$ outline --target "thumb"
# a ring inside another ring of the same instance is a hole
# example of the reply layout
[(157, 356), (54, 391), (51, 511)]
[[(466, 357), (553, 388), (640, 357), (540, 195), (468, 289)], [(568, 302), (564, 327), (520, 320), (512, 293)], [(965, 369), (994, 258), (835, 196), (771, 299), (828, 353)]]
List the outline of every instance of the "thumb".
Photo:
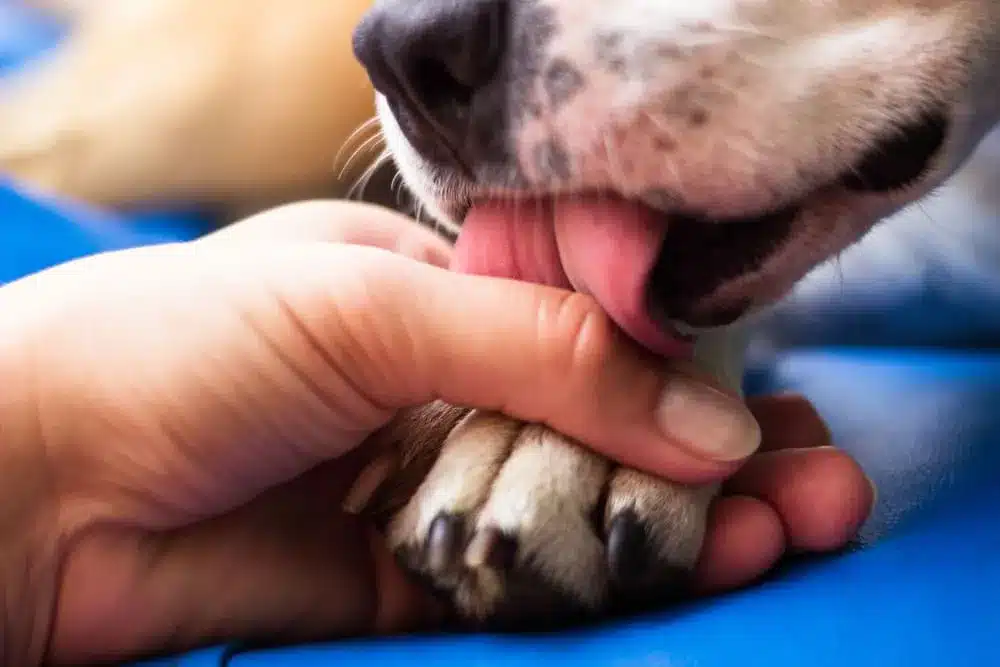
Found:
[[(460, 275), (375, 249), (339, 247), (300, 265), (316, 272), (301, 272), (285, 286), (282, 297), (301, 329), (326, 348), (325, 356), (369, 404), (383, 413), (437, 399), (463, 406), (500, 411), (515, 418), (544, 423), (622, 462), (682, 481), (702, 481), (723, 476), (758, 447), (761, 434), (754, 418), (741, 401), (679, 362), (668, 362), (644, 353), (620, 334), (595, 301), (586, 296), (549, 287), (487, 277)], [(347, 264), (347, 253), (352, 256), (352, 281), (333, 280), (328, 267)]]

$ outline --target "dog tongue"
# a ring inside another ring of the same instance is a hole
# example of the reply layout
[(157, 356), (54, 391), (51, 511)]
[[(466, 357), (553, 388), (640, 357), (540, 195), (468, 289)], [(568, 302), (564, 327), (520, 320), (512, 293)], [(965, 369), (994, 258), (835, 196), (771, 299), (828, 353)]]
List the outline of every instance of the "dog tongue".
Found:
[(521, 280), (581, 291), (594, 297), (618, 326), (636, 341), (657, 354), (672, 357), (690, 357), (691, 344), (676, 338), (654, 323), (647, 313), (645, 293), (647, 279), (663, 240), (663, 224), (650, 209), (619, 200), (566, 198), (553, 201), (524, 201), (507, 204), (485, 204), (476, 206), (468, 213), (456, 244), (452, 268), (460, 272)]

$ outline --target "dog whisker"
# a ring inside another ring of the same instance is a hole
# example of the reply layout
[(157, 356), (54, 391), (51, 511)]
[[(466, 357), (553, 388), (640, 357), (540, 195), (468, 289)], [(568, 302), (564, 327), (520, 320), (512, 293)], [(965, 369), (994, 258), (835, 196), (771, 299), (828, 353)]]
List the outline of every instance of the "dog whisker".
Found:
[[(382, 134), (377, 116), (373, 116), (363, 122), (346, 138), (337, 152), (333, 160), (333, 168), (335, 169), (346, 151), (358, 140), (366, 133), (371, 132), (376, 136), (380, 136)], [(348, 167), (353, 156), (357, 149), (354, 150), (337, 177), (342, 178), (344, 172)], [(364, 146), (370, 138), (364, 141), (361, 145)]]
[(354, 198), (361, 199), (364, 197), (364, 190), (378, 171), (390, 163), (391, 159), (391, 155), (386, 149), (369, 165), (348, 191), (346, 196), (349, 200)]
[(607, 160), (609, 174), (612, 184), (617, 190), (623, 194), (628, 194), (627, 189), (627, 179), (618, 161), (616, 160), (610, 135), (608, 132), (603, 132), (601, 139), (603, 147)]
[(365, 132), (374, 130), (377, 131), (379, 127), (378, 115), (374, 115), (361, 123), (348, 136), (344, 141), (341, 149), (337, 155), (339, 156), (341, 152), (361, 135)]
[[(363, 141), (349, 157), (338, 175), (338, 180), (342, 180), (345, 175), (350, 169), (352, 165), (357, 160), (366, 154), (378, 149), (379, 145), (384, 143), (384, 139), (383, 134), (379, 133)], [(380, 157), (375, 160), (383, 158)]]

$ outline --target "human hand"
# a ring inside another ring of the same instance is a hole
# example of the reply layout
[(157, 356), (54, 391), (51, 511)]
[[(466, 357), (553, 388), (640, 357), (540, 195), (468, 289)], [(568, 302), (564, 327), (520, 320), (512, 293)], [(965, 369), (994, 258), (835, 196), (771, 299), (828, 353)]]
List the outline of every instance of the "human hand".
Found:
[[(736, 449), (723, 462), (707, 456), (719, 443), (676, 442), (661, 430), (651, 409), (670, 376), (670, 387), (683, 386), (684, 369), (655, 363), (616, 335), (591, 299), (546, 287), (448, 273), (448, 246), (402, 217), (360, 205), (311, 203), (278, 209), (197, 242), (124, 251), (73, 262), (0, 288), (0, 373), (8, 390), (0, 405), (6, 447), (0, 481), (8, 496), (0, 531), (12, 547), (0, 564), (0, 588), (4, 593), (6, 665), (65, 664), (114, 659), (226, 640), (291, 640), (406, 629), (434, 620), (434, 609), (418, 588), (404, 578), (375, 534), (362, 521), (339, 511), (341, 499), (366, 457), (357, 445), (401, 408), (438, 398), (473, 407), (502, 407), (510, 416), (539, 419), (627, 464), (676, 479), (706, 480), (731, 474), (758, 443), (756, 429), (728, 433)], [(871, 489), (859, 468), (844, 454), (825, 447), (829, 439), (816, 413), (801, 399), (768, 398), (749, 402), (763, 433), (761, 449), (730, 482), (731, 495), (717, 502), (699, 576), (706, 591), (744, 584), (771, 566), (787, 547), (822, 551), (842, 545), (870, 510)], [(625, 386), (634, 394), (628, 402), (604, 400)], [(562, 395), (558, 404), (538, 406), (535, 395)], [(743, 407), (734, 399), (727, 416), (738, 426)], [(504, 325), (484, 332), (483, 321)]]

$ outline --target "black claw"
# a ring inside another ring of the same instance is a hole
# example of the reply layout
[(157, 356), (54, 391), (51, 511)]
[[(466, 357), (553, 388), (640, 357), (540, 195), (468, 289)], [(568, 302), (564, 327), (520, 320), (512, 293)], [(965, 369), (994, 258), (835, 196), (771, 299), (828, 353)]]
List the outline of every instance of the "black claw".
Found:
[(517, 539), (491, 527), (479, 531), (473, 538), (466, 552), (466, 564), (472, 568), (488, 567), (493, 570), (506, 573), (515, 566), (518, 547)]
[(634, 510), (628, 509), (615, 516), (610, 523), (607, 541), (607, 557), (609, 572), (616, 583), (627, 585), (632, 582), (645, 580), (651, 562), (649, 537), (645, 526), (638, 518)]
[(632, 613), (659, 608), (682, 599), (686, 592), (690, 570), (662, 560), (653, 545), (645, 523), (640, 520), (633, 509), (628, 509), (615, 516), (609, 524), (607, 543), (607, 560), (612, 583), (612, 599), (609, 610), (613, 613)]
[(428, 531), (425, 556), (427, 569), (432, 573), (444, 573), (452, 570), (460, 560), (464, 541), (464, 522), (461, 517), (445, 513), (441, 513), (433, 520)]

